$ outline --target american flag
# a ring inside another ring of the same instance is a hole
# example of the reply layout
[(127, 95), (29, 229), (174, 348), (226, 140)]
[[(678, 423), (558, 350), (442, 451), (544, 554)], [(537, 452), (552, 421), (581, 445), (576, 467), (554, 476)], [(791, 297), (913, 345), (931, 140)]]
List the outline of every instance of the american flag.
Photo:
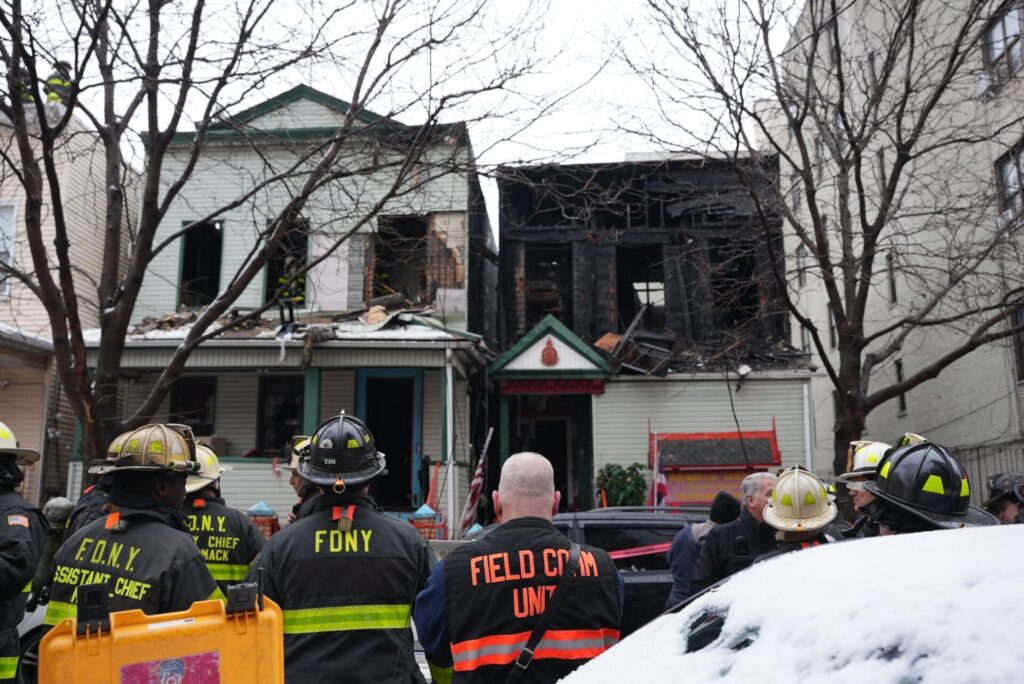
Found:
[(649, 506), (660, 506), (668, 493), (667, 480), (661, 468), (660, 459), (660, 453), (657, 444), (657, 440), (651, 439), (652, 459), (652, 481), (649, 502)]
[(477, 509), (483, 489), (486, 455), (493, 431), (493, 426), (488, 432), (478, 463), (471, 482), (469, 494), (460, 523), (458, 537), (463, 537), (475, 521)]

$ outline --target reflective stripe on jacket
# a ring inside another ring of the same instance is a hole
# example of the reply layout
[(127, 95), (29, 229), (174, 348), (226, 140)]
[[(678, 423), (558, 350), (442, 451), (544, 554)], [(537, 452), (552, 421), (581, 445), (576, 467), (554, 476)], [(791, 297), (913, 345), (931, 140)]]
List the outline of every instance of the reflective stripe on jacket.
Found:
[(226, 506), (223, 499), (202, 491), (189, 495), (185, 502), (184, 513), (191, 535), (214, 579), (226, 595), (228, 585), (242, 582), (248, 573), (250, 565), (265, 545), (265, 539), (248, 516), (239, 510)]

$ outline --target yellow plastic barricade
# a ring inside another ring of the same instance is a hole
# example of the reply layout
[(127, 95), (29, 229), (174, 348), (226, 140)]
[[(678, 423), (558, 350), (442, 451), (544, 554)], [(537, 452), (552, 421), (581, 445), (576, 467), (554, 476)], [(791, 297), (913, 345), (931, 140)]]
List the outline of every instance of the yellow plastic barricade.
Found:
[(67, 619), (51, 630), (42, 640), (39, 651), (39, 684), (91, 684), (105, 682), (120, 684), (221, 684), (238, 683), (281, 684), (284, 680), (283, 623), (281, 609), (266, 597), (263, 610), (227, 614), (222, 600), (197, 601), (188, 611), (151, 616), (137, 610), (110, 613), (110, 630), (77, 635), (76, 619)]

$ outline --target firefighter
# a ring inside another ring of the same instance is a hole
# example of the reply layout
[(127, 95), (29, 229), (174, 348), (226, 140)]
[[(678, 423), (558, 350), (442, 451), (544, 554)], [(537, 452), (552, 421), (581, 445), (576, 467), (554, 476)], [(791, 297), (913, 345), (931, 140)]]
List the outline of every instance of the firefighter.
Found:
[[(303, 264), (292, 255), (288, 255), (285, 260), (283, 272), (277, 279), (277, 283), (282, 289), (278, 305), (282, 325), (295, 322), (295, 307), (301, 308), (305, 301), (306, 281), (305, 275), (301, 273)], [(288, 311), (288, 319), (285, 318), (285, 306)]]
[(110, 612), (139, 609), (150, 615), (187, 610), (195, 601), (223, 597), (192, 538), (181, 512), (187, 476), (199, 471), (191, 430), (178, 431), (162, 424), (146, 425), (130, 433), (115, 458), (108, 458), (90, 463), (89, 472), (97, 475), (113, 474), (106, 517), (88, 524), (67, 538), (55, 557), (52, 586), (45, 622), (50, 627), (77, 614), (78, 592), (97, 584), (108, 595)]
[(58, 61), (54, 64), (53, 71), (48, 77), (44, 86), (44, 91), (47, 95), (47, 102), (65, 104), (69, 103), (72, 87), (71, 75), (72, 69), (71, 64), (66, 61)]
[(265, 594), (279, 604), (284, 614), (285, 680), (297, 682), (347, 681), (379, 684), (424, 682), (415, 659), (410, 618), (415, 595), (424, 585), (434, 564), (434, 555), (418, 532), (409, 524), (384, 514), (367, 492), (372, 481), (386, 473), (385, 455), (377, 451), (372, 434), (359, 419), (343, 414), (323, 422), (312, 437), (309, 456), (298, 464), (298, 474), (320, 487), (322, 494), (312, 505), (311, 512), (274, 535), (250, 569), (251, 582), (263, 575)]
[(569, 540), (551, 524), (559, 506), (560, 494), (555, 488), (551, 462), (537, 453), (519, 453), (508, 458), (502, 467), (498, 491), (492, 495), (499, 526), (487, 535), (457, 548), (436, 567), (425, 590), (417, 597), (415, 617), (417, 633), (436, 681), (462, 682), (504, 682), (516, 670), (525, 682), (554, 682), (618, 642), (623, 600), (623, 580), (606, 551), (582, 545), (576, 570), (550, 618), (542, 638), (530, 654), (525, 648), (571, 557)]
[(291, 454), (289, 463), (281, 467), (291, 472), (289, 482), (299, 499), (293, 506), (287, 517), (288, 525), (308, 514), (312, 509), (314, 503), (321, 494), (320, 489), (313, 483), (303, 478), (298, 472), (299, 463), (308, 456), (310, 441), (309, 436), (294, 436), (292, 440)]
[(764, 521), (776, 530), (776, 540), (780, 543), (777, 548), (760, 555), (754, 562), (758, 562), (783, 554), (813, 547), (832, 541), (823, 531), (835, 518), (838, 512), (837, 506), (828, 494), (825, 484), (811, 472), (802, 468), (791, 468), (780, 474), (773, 488), (770, 501), (763, 510)]
[(878, 535), (878, 524), (865, 514), (866, 507), (874, 500), (874, 496), (865, 489), (865, 484), (873, 478), (880, 462), (892, 447), (887, 443), (864, 441), (852, 441), (848, 449), (847, 471), (837, 477), (837, 481), (845, 484), (850, 494), (853, 506), (858, 516), (852, 527), (844, 532), (845, 539), (873, 537)]
[(880, 524), (879, 534), (884, 535), (997, 524), (997, 520), (986, 512), (969, 504), (970, 486), (966, 470), (946, 447), (926, 441), (898, 446), (888, 453), (879, 465), (875, 479), (866, 483), (864, 488), (877, 499), (866, 507), (866, 512)]
[(18, 666), (20, 643), (17, 628), (23, 617), (31, 581), (44, 545), (47, 525), (42, 513), (26, 501), (16, 490), (24, 480), (24, 474), (18, 466), (35, 463), (40, 458), (37, 451), (18, 447), (14, 434), (5, 424), (0, 423), (0, 682), (14, 681)]
[(184, 512), (192, 536), (206, 562), (207, 567), (223, 593), (227, 593), (228, 585), (240, 582), (245, 578), (251, 563), (265, 545), (265, 538), (246, 514), (225, 504), (220, 492), (220, 477), (231, 468), (221, 464), (212, 449), (203, 444), (196, 444), (196, 457), (200, 467), (199, 473), (189, 476), (186, 482), (187, 497)]
[[(104, 509), (107, 503), (113, 476), (109, 473), (98, 478), (96, 484), (86, 488), (76, 502), (67, 522), (67, 528), (66, 537), (93, 521), (105, 516), (106, 513)], [(117, 458), (121, 447), (129, 433), (125, 432), (117, 436), (110, 444), (107, 451), (107, 458), (113, 460)]]
[(984, 508), (997, 517), (1001, 524), (1021, 524), (1024, 513), (1021, 506), (1024, 501), (1024, 473), (1018, 472), (1007, 472), (991, 476), (988, 481), (989, 497), (984, 503)]

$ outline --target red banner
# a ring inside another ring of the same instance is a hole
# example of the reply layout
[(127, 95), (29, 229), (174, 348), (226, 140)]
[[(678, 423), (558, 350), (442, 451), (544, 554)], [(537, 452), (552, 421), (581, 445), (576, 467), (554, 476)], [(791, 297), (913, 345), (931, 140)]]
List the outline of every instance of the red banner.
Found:
[(665, 473), (668, 492), (661, 505), (671, 506), (691, 506), (710, 505), (719, 491), (724, 491), (740, 499), (740, 483), (750, 472), (745, 470), (708, 470), (704, 471), (670, 471)]

